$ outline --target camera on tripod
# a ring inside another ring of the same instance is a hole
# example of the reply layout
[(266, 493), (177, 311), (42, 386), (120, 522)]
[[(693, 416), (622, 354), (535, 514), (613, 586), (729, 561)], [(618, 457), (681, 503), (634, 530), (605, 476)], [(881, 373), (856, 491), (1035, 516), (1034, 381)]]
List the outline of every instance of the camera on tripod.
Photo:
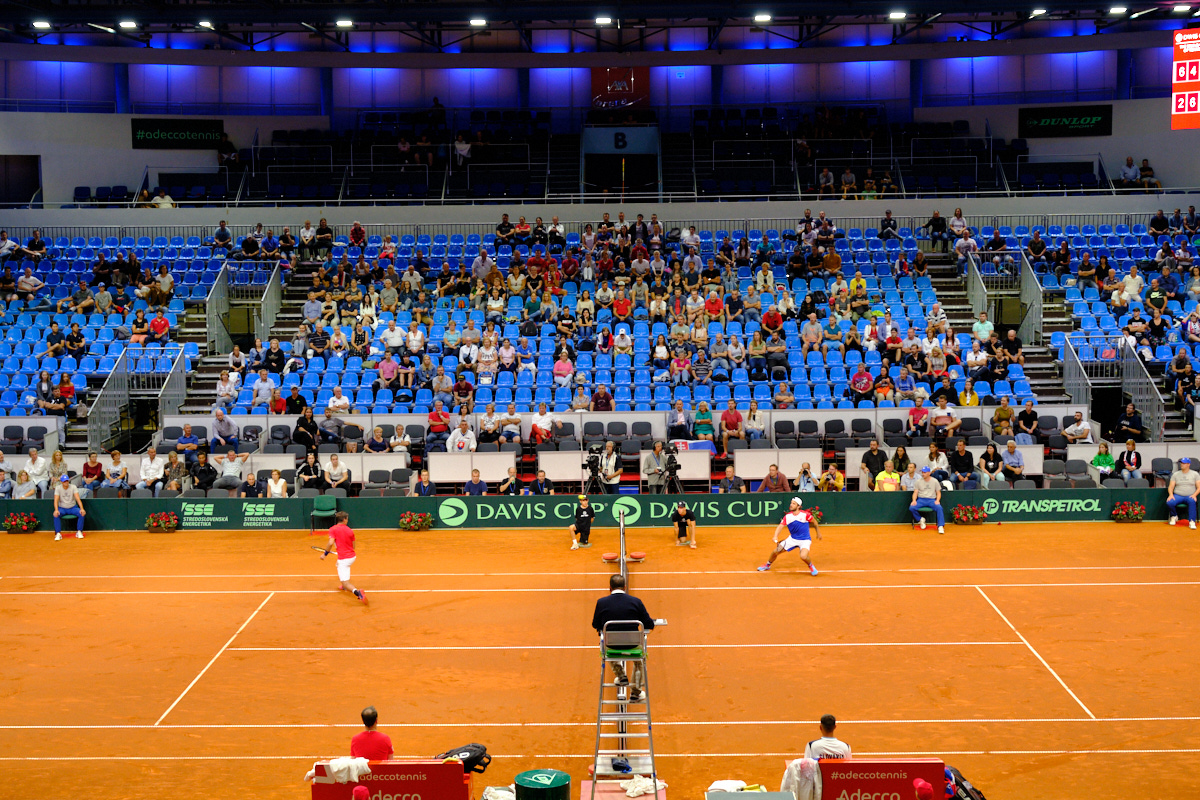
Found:
[(666, 455), (666, 459), (664, 463), (664, 471), (668, 478), (674, 477), (678, 473), (680, 466), (678, 459), (676, 457), (679, 451), (677, 445), (670, 443), (663, 448)]
[(601, 457), (604, 447), (602, 443), (593, 443), (587, 446), (587, 453), (585, 461), (589, 474), (583, 485), (583, 494), (605, 494), (606, 490), (601, 477)]

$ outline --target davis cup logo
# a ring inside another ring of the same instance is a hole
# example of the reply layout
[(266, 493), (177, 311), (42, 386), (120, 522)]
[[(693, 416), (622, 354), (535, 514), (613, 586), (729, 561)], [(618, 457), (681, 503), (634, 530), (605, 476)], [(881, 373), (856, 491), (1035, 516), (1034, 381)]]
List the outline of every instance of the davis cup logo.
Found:
[(624, 512), (626, 525), (635, 525), (641, 514), (641, 508), (638, 502), (631, 498), (619, 498), (613, 502), (612, 507), (613, 520), (619, 522), (621, 512)]
[(466, 442), (460, 439), (456, 445), (456, 450), (462, 451), (466, 449)]
[(466, 521), (469, 515), (468, 509), (466, 505), (462, 500), (455, 498), (449, 498), (442, 501), (438, 508), (438, 519), (441, 523), (451, 527), (457, 527), (463, 525)]
[(1180, 32), (1176, 32), (1175, 37), (1175, 43), (1181, 43), (1184, 39), (1184, 35)]
[(1000, 507), (998, 500), (991, 498), (986, 498), (983, 504), (983, 511), (990, 516), (998, 512)]

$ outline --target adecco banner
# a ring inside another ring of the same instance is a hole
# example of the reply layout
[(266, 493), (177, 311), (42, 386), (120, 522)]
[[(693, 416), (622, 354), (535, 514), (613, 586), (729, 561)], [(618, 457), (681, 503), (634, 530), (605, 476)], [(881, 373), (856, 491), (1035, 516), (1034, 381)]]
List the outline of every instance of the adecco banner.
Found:
[(819, 762), (822, 780), (822, 797), (826, 800), (909, 800), (915, 796), (914, 780), (923, 779), (932, 785), (935, 798), (943, 798), (946, 786), (944, 761), (934, 758), (888, 759), (855, 758), (846, 760), (824, 759)]
[(1084, 136), (1110, 136), (1112, 132), (1113, 105), (1089, 105), (1087, 106), (1047, 106), (1023, 107), (1018, 109), (1018, 137), (1023, 138), (1079, 137)]
[(184, 149), (215, 150), (224, 131), (223, 120), (216, 119), (160, 118), (131, 118), (132, 149)]

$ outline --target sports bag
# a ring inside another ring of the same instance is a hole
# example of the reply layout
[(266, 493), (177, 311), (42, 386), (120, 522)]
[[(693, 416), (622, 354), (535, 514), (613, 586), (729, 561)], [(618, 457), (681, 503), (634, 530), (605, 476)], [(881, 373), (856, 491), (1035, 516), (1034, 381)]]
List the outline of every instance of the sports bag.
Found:
[(476, 772), (481, 773), (485, 772), (491, 760), (491, 756), (487, 752), (486, 746), (475, 743), (471, 743), (440, 754), (434, 757), (439, 760), (454, 759), (462, 760), (464, 773)]
[(984, 794), (970, 783), (956, 768), (950, 767), (946, 767), (947, 771), (953, 780), (954, 784), (956, 800), (986, 800)]

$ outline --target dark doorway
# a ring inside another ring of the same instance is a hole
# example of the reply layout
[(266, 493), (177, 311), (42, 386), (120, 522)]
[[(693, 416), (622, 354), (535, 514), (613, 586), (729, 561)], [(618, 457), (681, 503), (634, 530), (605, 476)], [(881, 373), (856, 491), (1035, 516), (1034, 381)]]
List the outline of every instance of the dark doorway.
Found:
[(9, 204), (28, 204), (40, 187), (40, 156), (32, 155), (0, 155), (0, 203)]

